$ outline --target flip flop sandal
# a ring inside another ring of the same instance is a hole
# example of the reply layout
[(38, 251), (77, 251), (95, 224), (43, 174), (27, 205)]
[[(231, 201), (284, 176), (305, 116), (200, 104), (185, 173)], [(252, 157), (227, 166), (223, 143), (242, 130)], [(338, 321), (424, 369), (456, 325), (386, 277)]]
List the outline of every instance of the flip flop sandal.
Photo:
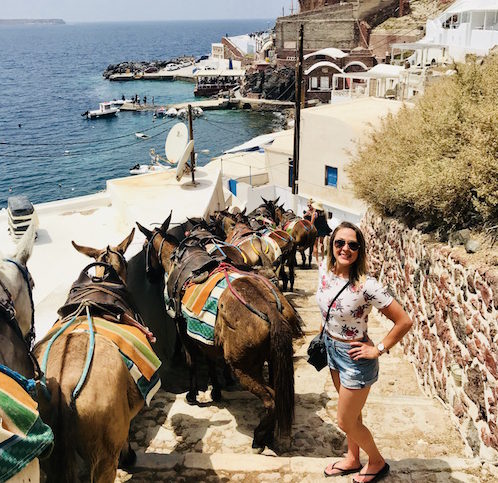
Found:
[(324, 476), (327, 477), (332, 477), (348, 475), (354, 473), (358, 472), (362, 469), (362, 465), (357, 468), (353, 469), (343, 469), (339, 467), (336, 467), (336, 466), (338, 462), (337, 462), (332, 465), (331, 470), (335, 469), (339, 471), (338, 473), (328, 474), (324, 469)]
[[(379, 481), (385, 477), (389, 472), (390, 468), (389, 464), (385, 463), (385, 464), (381, 470), (380, 470), (376, 473), (369, 473), (361, 474), (361, 473), (357, 476), (374, 476), (374, 478), (364, 483), (373, 483)], [(360, 482), (354, 478), (352, 479), (353, 483), (362, 483), (364, 482)]]

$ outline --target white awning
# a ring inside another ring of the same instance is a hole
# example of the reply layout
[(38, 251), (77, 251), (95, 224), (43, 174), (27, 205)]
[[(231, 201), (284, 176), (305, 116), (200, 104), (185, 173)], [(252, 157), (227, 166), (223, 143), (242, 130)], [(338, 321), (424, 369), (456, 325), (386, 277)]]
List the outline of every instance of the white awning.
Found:
[(348, 56), (348, 54), (339, 49), (335, 48), (325, 48), (309, 54), (308, 54), (304, 56), (304, 60), (314, 56), (320, 55), (324, 55), (332, 58), (337, 59), (343, 58)]
[(340, 72), (343, 72), (343, 70), (335, 64), (331, 62), (327, 61), (322, 61), (313, 65), (304, 72), (305, 75), (309, 75), (310, 73), (318, 68), (325, 67), (331, 67), (335, 69)]

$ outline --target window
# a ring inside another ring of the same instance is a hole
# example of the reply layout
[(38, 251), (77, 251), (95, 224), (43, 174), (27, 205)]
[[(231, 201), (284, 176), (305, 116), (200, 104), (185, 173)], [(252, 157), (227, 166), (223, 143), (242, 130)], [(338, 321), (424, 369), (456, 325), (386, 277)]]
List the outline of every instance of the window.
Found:
[(316, 77), (311, 77), (311, 89), (317, 89), (318, 87), (318, 78)]
[(331, 186), (337, 188), (338, 174), (338, 169), (335, 167), (325, 166), (325, 185), (327, 186)]
[(329, 78), (328, 76), (324, 76), (320, 77), (320, 89), (323, 90), (328, 90), (330, 89)]
[(288, 186), (291, 187), (292, 187), (293, 183), (293, 163), (292, 159), (289, 159), (288, 179)]

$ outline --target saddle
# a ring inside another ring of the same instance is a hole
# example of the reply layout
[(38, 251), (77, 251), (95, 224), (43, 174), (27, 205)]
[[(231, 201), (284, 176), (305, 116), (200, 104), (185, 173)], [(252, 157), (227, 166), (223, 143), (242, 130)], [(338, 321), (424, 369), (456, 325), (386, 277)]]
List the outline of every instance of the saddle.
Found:
[[(63, 306), (59, 308), (58, 314), (63, 318), (75, 312), (83, 302), (91, 302), (99, 307), (105, 312), (115, 315), (120, 315), (126, 313), (131, 314), (135, 314), (131, 301), (129, 301), (130, 296), (127, 288), (111, 265), (100, 262), (94, 262), (85, 267), (80, 274), (77, 280), (73, 284), (71, 288), (67, 299)], [(104, 267), (105, 271), (102, 277), (89, 276), (88, 272), (91, 267)]]
[(224, 258), (222, 255), (211, 255), (198, 245), (192, 247), (191, 243), (197, 243), (194, 237), (185, 239), (173, 254), (173, 267), (169, 275), (166, 287), (169, 299), (174, 302), (174, 310), (176, 317), (181, 317), (181, 301), (183, 294), (185, 285), (189, 282), (198, 283), (203, 283), (208, 277), (210, 272), (215, 269)]

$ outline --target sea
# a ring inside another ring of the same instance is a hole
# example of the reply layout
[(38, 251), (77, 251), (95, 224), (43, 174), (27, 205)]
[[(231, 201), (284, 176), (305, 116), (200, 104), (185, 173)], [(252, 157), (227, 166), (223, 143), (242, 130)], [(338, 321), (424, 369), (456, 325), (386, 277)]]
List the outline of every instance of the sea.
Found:
[[(274, 25), (272, 20), (224, 20), (127, 23), (80, 23), (61, 25), (38, 25), (0, 26), (0, 208), (6, 207), (8, 196), (27, 195), (33, 204), (85, 195), (104, 190), (106, 180), (129, 175), (129, 169), (136, 164), (148, 162), (151, 147), (163, 156), (165, 140), (170, 128), (178, 120), (154, 119), (152, 112), (135, 113), (122, 111), (112, 119), (87, 120), (80, 115), (90, 109), (97, 109), (99, 102), (138, 95), (141, 99), (145, 96), (157, 106), (194, 100), (194, 83), (180, 81), (152, 81), (110, 82), (101, 76), (108, 65), (126, 61), (165, 60), (184, 55), (200, 56), (210, 53), (212, 42), (219, 42), (222, 37), (264, 30)], [(279, 129), (281, 121), (275, 114), (235, 110), (208, 111), (194, 122), (194, 134), (199, 165), (203, 165), (226, 150), (259, 135)], [(143, 140), (136, 137), (134, 132), (145, 132), (151, 138)]]

